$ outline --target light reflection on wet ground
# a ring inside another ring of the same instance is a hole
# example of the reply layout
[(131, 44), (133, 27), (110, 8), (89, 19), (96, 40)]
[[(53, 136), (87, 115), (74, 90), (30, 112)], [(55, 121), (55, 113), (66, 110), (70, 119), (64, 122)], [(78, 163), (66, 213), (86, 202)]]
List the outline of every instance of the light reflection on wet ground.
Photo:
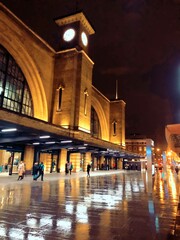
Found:
[(94, 240), (98, 239), (125, 240), (164, 240), (169, 239), (168, 235), (173, 229), (177, 208), (179, 192), (178, 186), (179, 182), (179, 178), (170, 172), (168, 172), (166, 181), (161, 180), (160, 174), (155, 175), (152, 195), (147, 192), (146, 173), (135, 172), (120, 172), (116, 174), (100, 176), (75, 178), (70, 177), (54, 181), (34, 182), (30, 181), (26, 181), (16, 184), (12, 184), (4, 186), (0, 186), (0, 239), (25, 240), (54, 240), (58, 239), (63, 240)]

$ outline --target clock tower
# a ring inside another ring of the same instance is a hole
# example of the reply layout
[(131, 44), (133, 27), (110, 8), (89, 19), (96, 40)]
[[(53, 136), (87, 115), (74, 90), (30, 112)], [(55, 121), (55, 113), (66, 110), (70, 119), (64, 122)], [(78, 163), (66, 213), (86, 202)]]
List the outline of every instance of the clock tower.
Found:
[(91, 26), (86, 18), (82, 12), (73, 15), (58, 19), (55, 20), (56, 24), (60, 27), (60, 50), (63, 50), (72, 48), (76, 48), (79, 50), (84, 50), (87, 54), (88, 52), (89, 40), (89, 36), (95, 33), (93, 28)]
[(94, 30), (82, 12), (58, 19), (54, 20), (58, 24), (60, 31), (60, 41), (59, 39), (60, 48), (56, 55), (55, 60), (54, 83), (54, 89), (53, 112), (52, 116), (54, 124), (59, 125), (65, 128), (81, 130), (90, 133), (91, 109), (91, 100), (92, 78), (93, 62), (88, 55), (89, 40), (89, 36), (95, 33)]

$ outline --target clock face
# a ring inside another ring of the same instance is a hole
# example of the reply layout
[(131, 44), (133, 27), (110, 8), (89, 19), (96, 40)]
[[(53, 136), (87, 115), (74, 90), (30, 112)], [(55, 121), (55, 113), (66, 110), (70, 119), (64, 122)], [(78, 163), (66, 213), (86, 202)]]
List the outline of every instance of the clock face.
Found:
[(71, 28), (67, 30), (66, 30), (63, 35), (63, 39), (68, 42), (72, 40), (75, 36), (75, 30)]
[(88, 40), (87, 36), (83, 31), (81, 34), (81, 39), (84, 46), (87, 46), (88, 42)]

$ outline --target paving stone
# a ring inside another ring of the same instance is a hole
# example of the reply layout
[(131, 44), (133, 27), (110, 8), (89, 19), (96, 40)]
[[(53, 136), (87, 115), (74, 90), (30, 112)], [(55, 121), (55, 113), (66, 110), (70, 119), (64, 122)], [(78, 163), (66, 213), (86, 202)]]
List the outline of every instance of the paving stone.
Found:
[(35, 182), (32, 180), (32, 176), (26, 176), (23, 181), (17, 181), (17, 176), (0, 176), (0, 240), (12, 239), (13, 240), (92, 240), (151, 240), (176, 240), (180, 237), (179, 226), (179, 190), (178, 186), (179, 180), (171, 171), (167, 171), (167, 178), (166, 182), (161, 181), (160, 175), (158, 172), (153, 179), (153, 192), (148, 192), (146, 173), (135, 171), (101, 171), (99, 172), (91, 172), (91, 177), (87, 178), (86, 173), (75, 173), (70, 176), (65, 176), (62, 174), (46, 174), (43, 182), (39, 181)]

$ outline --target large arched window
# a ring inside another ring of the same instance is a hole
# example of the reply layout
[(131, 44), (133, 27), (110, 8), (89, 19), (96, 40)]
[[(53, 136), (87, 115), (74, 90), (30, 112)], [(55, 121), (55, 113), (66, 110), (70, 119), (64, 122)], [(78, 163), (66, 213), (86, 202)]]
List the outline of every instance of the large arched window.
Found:
[(91, 109), (91, 132), (92, 136), (99, 138), (101, 138), (101, 129), (98, 116), (94, 108), (92, 106)]
[(0, 108), (4, 108), (20, 113), (30, 116), (33, 116), (33, 106), (32, 99), (28, 85), (26, 80), (21, 70), (14, 59), (5, 48), (1, 45), (0, 46)]

